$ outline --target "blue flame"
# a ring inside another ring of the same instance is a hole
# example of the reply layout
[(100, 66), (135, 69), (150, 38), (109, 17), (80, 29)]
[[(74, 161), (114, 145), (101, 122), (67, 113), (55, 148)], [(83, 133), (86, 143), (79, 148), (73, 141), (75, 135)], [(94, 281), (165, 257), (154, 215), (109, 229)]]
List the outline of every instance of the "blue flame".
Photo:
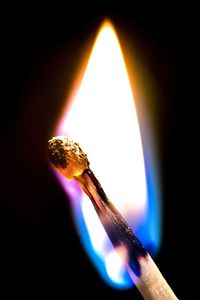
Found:
[[(147, 192), (147, 207), (145, 216), (142, 219), (138, 227), (134, 228), (133, 220), (130, 217), (129, 222), (130, 226), (136, 234), (152, 257), (156, 256), (159, 250), (161, 243), (161, 231), (162, 227), (161, 220), (161, 207), (159, 185), (156, 164), (152, 150), (150, 146), (150, 142), (147, 138), (143, 143), (145, 145), (144, 154), (146, 178)], [(81, 238), (84, 249), (95, 266), (97, 270), (105, 282), (112, 287), (119, 289), (126, 289), (130, 288), (134, 285), (125, 269), (118, 280), (113, 280), (108, 274), (106, 269), (105, 260), (103, 256), (95, 252), (93, 247), (91, 241), (83, 214), (81, 203), (82, 196), (82, 192), (75, 181), (66, 181), (61, 175), (57, 174), (58, 177), (64, 189), (72, 201), (72, 210), (76, 226)], [(111, 242), (107, 241), (107, 248), (112, 248)]]

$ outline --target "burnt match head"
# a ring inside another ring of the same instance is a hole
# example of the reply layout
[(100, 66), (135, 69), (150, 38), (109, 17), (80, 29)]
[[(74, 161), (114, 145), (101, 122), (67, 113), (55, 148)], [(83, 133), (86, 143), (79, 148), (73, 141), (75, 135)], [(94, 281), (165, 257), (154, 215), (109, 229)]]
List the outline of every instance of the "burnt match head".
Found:
[(72, 179), (82, 174), (89, 166), (89, 162), (87, 158), (87, 155), (83, 152), (78, 143), (75, 142), (64, 136), (56, 136), (58, 137), (53, 137), (48, 143), (48, 148), (50, 160), (53, 165), (57, 170), (59, 172), (65, 177), (68, 179)]

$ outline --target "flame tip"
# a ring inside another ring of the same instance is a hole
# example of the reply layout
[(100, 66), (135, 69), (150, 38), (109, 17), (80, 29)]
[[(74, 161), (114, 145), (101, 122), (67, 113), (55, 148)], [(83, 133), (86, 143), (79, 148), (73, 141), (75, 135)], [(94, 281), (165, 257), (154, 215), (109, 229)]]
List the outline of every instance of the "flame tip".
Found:
[(110, 18), (106, 17), (103, 21), (100, 26), (99, 32), (101, 32), (107, 29), (109, 29), (115, 33), (116, 36), (115, 28), (112, 21), (111, 22)]

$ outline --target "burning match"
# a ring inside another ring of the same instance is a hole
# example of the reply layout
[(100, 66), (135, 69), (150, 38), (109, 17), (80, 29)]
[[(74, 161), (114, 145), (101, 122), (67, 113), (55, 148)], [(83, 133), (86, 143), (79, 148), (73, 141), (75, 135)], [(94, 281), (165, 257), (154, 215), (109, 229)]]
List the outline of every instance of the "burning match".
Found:
[(87, 156), (80, 147), (79, 144), (64, 136), (58, 136), (51, 139), (48, 146), (50, 161), (58, 172), (68, 180), (75, 180), (90, 199), (107, 234), (117, 252), (123, 261), (128, 271), (131, 278), (142, 295), (145, 300), (172, 300), (177, 298), (162, 275), (154, 262), (142, 244), (122, 216), (109, 200), (104, 191), (101, 185), (90, 168)]

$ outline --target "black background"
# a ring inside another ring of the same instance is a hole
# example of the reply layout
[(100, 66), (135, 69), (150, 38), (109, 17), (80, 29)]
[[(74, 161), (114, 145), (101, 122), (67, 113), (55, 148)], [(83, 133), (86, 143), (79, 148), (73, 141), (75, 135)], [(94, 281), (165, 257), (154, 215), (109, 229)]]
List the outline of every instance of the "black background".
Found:
[(162, 248), (155, 261), (174, 291), (180, 299), (195, 299), (194, 271), (198, 257), (196, 249), (195, 233), (197, 226), (194, 215), (195, 205), (199, 197), (195, 190), (195, 170), (197, 166), (195, 151), (197, 140), (197, 128), (195, 124), (197, 108), (197, 94), (193, 97), (196, 62), (197, 26), (194, 8), (169, 6), (144, 8), (138, 8), (121, 3), (120, 7), (94, 7), (82, 8), (77, 3), (76, 7), (59, 6), (37, 7), (33, 5), (29, 7), (11, 7), (2, 12), (3, 16), (1, 41), (3, 53), (1, 57), (2, 64), (1, 119), (1, 209), (0, 213), (1, 251), (1, 291), (6, 299), (10, 293), (29, 299), (31, 295), (48, 297), (53, 294), (55, 299), (68, 298), (85, 297), (94, 299), (95, 295), (112, 299), (142, 299), (136, 289), (122, 292), (110, 288), (101, 280), (83, 251), (71, 216), (69, 202), (50, 170), (46, 153), (47, 141), (51, 135), (63, 105), (63, 100), (72, 83), (88, 42), (93, 40), (99, 26), (105, 17), (109, 17), (118, 31), (126, 33), (146, 67), (151, 73), (158, 88), (156, 104), (159, 117), (159, 147), (162, 170), (162, 181), (164, 209), (164, 224)]

